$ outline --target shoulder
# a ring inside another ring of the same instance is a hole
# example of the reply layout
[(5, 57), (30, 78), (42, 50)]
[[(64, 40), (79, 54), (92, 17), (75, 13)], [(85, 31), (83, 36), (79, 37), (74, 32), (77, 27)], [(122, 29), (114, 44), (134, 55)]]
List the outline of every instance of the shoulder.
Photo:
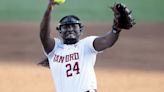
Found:
[(55, 42), (56, 43), (60, 43), (62, 41), (58, 38), (54, 38)]
[(89, 36), (85, 38), (84, 37), (81, 41), (81, 45), (82, 43), (85, 48), (85, 50), (93, 53), (97, 53), (97, 52), (94, 47), (93, 45), (94, 41), (98, 36)]
[(62, 43), (61, 39), (57, 38), (54, 38), (55, 44), (52, 50), (52, 51), (47, 54), (46, 55), (46, 56), (51, 54), (53, 52), (57, 50), (61, 44)]

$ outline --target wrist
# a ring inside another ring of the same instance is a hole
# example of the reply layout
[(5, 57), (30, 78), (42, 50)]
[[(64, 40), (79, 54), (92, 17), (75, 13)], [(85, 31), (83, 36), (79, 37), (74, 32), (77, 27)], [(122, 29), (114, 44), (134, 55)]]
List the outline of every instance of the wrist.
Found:
[(54, 9), (55, 5), (57, 5), (57, 3), (53, 2), (49, 2), (48, 5), (48, 10), (51, 11)]
[(112, 29), (112, 33), (117, 34), (119, 34), (121, 31), (121, 29), (113, 27)]
[(53, 10), (54, 7), (53, 6), (49, 4), (48, 6), (48, 10), (49, 12)]

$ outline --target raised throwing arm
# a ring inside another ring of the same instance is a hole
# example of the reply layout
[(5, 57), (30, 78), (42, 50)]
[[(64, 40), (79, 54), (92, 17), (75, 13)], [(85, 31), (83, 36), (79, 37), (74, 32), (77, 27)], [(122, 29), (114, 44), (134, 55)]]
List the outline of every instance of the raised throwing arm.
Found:
[(54, 40), (52, 36), (51, 38), (50, 31), (50, 24), (52, 9), (55, 4), (51, 1), (53, 0), (49, 0), (49, 2), (47, 8), (45, 12), (42, 20), (40, 26), (40, 38), (44, 49), (47, 54), (52, 51), (53, 48), (55, 44), (55, 40)]

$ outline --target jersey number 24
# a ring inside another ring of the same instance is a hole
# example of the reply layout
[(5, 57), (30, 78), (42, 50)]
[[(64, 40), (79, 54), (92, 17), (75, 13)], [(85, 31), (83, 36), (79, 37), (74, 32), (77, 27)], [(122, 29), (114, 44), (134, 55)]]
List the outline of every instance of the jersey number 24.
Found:
[(71, 64), (66, 64), (66, 69), (67, 67), (66, 73), (67, 77), (69, 77), (73, 76), (73, 72), (75, 72), (75, 74), (80, 74), (79, 70), (79, 66), (78, 62), (74, 62), (76, 63), (72, 66)]

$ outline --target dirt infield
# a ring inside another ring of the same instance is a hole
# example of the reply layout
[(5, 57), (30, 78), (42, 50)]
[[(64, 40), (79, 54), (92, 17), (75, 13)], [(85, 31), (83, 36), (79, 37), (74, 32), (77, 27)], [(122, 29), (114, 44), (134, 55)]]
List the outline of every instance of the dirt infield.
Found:
[[(121, 33), (120, 38), (116, 44), (111, 48), (98, 55), (97, 60), (96, 67), (95, 65), (98, 84), (98, 91), (101, 92), (164, 92), (164, 41), (163, 43), (164, 35), (164, 23), (139, 23), (130, 31), (125, 31)], [(1, 92), (54, 92), (53, 81), (52, 83), (51, 75), (48, 69), (40, 67), (36, 65), (38, 62), (44, 58), (41, 45), (39, 38), (39, 23), (25, 22), (1, 22), (0, 25), (0, 59), (0, 88)], [(82, 38), (86, 36), (93, 35), (102, 35), (112, 28), (110, 23), (85, 23), (85, 30)], [(54, 25), (58, 25), (56, 23), (52, 23), (52, 29), (55, 29)], [(53, 35), (57, 36), (57, 32), (53, 31)]]

